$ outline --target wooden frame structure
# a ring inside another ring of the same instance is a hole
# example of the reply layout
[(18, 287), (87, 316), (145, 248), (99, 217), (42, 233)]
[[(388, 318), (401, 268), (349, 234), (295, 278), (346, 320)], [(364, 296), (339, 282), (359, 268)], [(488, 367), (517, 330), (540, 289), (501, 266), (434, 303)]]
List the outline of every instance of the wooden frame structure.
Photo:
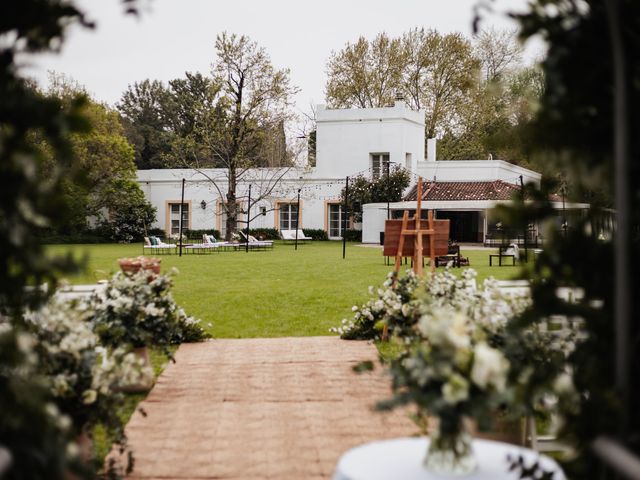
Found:
[[(412, 252), (412, 268), (416, 275), (423, 276), (424, 243), (423, 238), (427, 235), (429, 244), (428, 253), (430, 260), (430, 271), (434, 274), (437, 254), (436, 236), (446, 230), (446, 241), (444, 247), (444, 254), (448, 253), (449, 220), (440, 220), (442, 228), (437, 228), (432, 209), (427, 211), (427, 225), (424, 229), (422, 218), (422, 193), (423, 185), (422, 178), (419, 176), (417, 186), (417, 200), (414, 218), (409, 220), (409, 210), (404, 210), (397, 247), (391, 244), (391, 222), (398, 222), (388, 219), (385, 228), (385, 247), (382, 254), (395, 255), (395, 272), (399, 273), (402, 263), (402, 258), (406, 251)], [(388, 336), (388, 328), (385, 324), (382, 337), (385, 341)], [(414, 241), (412, 246), (406, 245), (410, 240)], [(389, 245), (386, 244), (389, 239)]]

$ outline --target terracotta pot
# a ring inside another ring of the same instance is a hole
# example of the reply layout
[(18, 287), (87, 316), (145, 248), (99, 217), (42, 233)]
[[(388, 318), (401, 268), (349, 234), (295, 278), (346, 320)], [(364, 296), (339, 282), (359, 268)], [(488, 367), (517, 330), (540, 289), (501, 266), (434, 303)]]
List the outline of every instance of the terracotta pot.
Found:
[(137, 259), (123, 258), (118, 260), (119, 265), (121, 269), (125, 273), (135, 273), (141, 269), (141, 262)]
[(150, 258), (142, 256), (135, 258), (123, 258), (118, 260), (120, 267), (123, 272), (132, 274), (136, 273), (141, 269), (143, 269), (152, 272), (156, 275), (160, 273), (160, 267), (161, 260), (157, 258)]

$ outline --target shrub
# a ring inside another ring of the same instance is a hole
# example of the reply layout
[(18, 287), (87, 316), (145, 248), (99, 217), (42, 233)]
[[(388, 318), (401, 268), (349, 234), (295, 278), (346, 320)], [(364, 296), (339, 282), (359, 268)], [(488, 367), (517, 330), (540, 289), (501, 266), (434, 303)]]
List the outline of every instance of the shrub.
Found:
[(362, 242), (362, 231), (360, 230), (347, 229), (345, 232), (346, 240), (350, 242)]
[(304, 228), (303, 230), (305, 234), (305, 235), (310, 237), (315, 241), (328, 241), (328, 236), (326, 231), (322, 229), (310, 229)]
[(220, 232), (215, 229), (189, 229), (184, 232), (186, 235), (187, 239), (192, 240), (196, 240), (201, 241), (204, 234), (213, 235), (217, 240), (221, 240)]
[(41, 244), (94, 244), (111, 243), (112, 241), (107, 234), (105, 234), (100, 228), (95, 230), (88, 230), (88, 231), (75, 234), (68, 234), (68, 235), (56, 233), (45, 233), (40, 238)]
[(341, 326), (330, 330), (345, 339), (374, 339), (385, 324), (389, 329), (389, 333), (404, 338), (411, 338), (415, 333), (415, 325), (423, 314), (424, 308), (436, 308), (451, 306), (465, 312), (472, 321), (489, 333), (504, 329), (508, 321), (521, 313), (530, 303), (530, 295), (503, 294), (495, 280), (491, 278), (485, 280), (481, 289), (477, 289), (475, 280), (476, 272), (472, 269), (463, 270), (459, 279), (447, 269), (440, 273), (420, 279), (410, 270), (406, 276), (399, 278), (395, 272), (390, 273), (381, 289), (368, 288), (371, 299), (360, 307), (353, 306), (354, 318), (350, 320), (343, 320)]
[(264, 240), (277, 240), (281, 239), (279, 231), (274, 228), (257, 228), (255, 229), (250, 229), (250, 234), (259, 239)]
[(167, 236), (165, 230), (158, 228), (151, 228), (147, 230), (147, 236), (152, 236), (163, 237)]
[(116, 347), (127, 344), (137, 347), (157, 345), (165, 348), (165, 352), (170, 356), (167, 346), (185, 341), (195, 341), (204, 339), (208, 336), (199, 325), (199, 321), (186, 315), (183, 309), (177, 306), (170, 292), (172, 281), (168, 275), (155, 275), (143, 269), (135, 273), (116, 272), (103, 292), (96, 293), (90, 301), (89, 308), (95, 311), (93, 319), (96, 331), (105, 346)]

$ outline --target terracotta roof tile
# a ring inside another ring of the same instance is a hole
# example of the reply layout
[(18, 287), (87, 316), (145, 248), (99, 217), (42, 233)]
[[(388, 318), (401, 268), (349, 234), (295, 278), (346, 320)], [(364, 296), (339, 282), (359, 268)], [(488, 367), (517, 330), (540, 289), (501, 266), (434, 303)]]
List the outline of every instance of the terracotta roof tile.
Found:
[[(510, 200), (515, 192), (520, 191), (521, 186), (500, 180), (495, 181), (439, 182), (424, 182), (422, 199), (432, 201), (461, 201), (488, 200), (493, 201), (506, 200)], [(405, 197), (405, 201), (416, 201), (417, 185), (414, 185)], [(555, 194), (550, 196), (550, 201), (560, 201), (562, 198)]]

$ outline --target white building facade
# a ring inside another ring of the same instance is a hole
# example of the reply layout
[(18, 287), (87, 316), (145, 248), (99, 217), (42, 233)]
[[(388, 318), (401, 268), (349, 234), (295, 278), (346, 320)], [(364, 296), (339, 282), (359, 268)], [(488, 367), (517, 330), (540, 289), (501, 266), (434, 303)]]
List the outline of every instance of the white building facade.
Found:
[[(424, 112), (411, 111), (402, 101), (392, 107), (371, 109), (329, 109), (319, 106), (317, 110), (316, 167), (281, 169), (252, 169), (238, 186), (236, 194), (240, 208), (239, 227), (245, 227), (250, 184), (252, 188), (252, 199), (263, 197), (261, 201), (252, 207), (250, 228), (292, 229), (296, 227), (298, 195), (300, 189), (299, 228), (324, 229), (332, 239), (342, 238), (343, 210), (340, 204), (340, 195), (347, 177), (362, 174), (368, 175), (375, 170), (379, 175), (390, 161), (415, 172), (418, 163), (424, 159)], [(199, 171), (187, 169), (138, 170), (137, 179), (147, 198), (157, 208), (156, 228), (163, 229), (169, 236), (179, 231), (182, 179), (185, 179), (183, 219), (185, 229), (217, 229), (224, 237), (226, 220), (222, 204), (227, 188), (225, 169), (207, 169)], [(274, 187), (274, 179), (281, 178)]]
[[(419, 175), (431, 182), (488, 182), (500, 180), (506, 183), (519, 184), (521, 175), (525, 183), (540, 181), (541, 174), (498, 160), (435, 161), (435, 143), (429, 143), (429, 158), (425, 158), (425, 138), (424, 111), (413, 111), (402, 101), (397, 101), (395, 106), (369, 109), (328, 109), (321, 105), (317, 108), (316, 163), (315, 167), (280, 169), (257, 168), (250, 170), (239, 184), (236, 194), (241, 212), (238, 227), (245, 228), (250, 185), (252, 202), (259, 198), (259, 202), (250, 208), (251, 228), (273, 228), (277, 230), (300, 229), (324, 229), (332, 240), (341, 238), (344, 219), (340, 196), (347, 177), (382, 175), (389, 168), (398, 165), (410, 171), (413, 181)], [(153, 227), (163, 229), (168, 236), (179, 232), (182, 185), (184, 178), (183, 228), (194, 230), (219, 230), (224, 237), (226, 220), (222, 203), (227, 190), (226, 171), (222, 169), (160, 169), (138, 171), (137, 179), (147, 198), (157, 209), (157, 219)], [(385, 205), (365, 205), (363, 209), (363, 242), (378, 243), (387, 213)], [(452, 204), (424, 205), (428, 208), (456, 211), (485, 211), (494, 204), (485, 202), (481, 204), (471, 198)], [(484, 225), (478, 231), (485, 232), (486, 212), (483, 218), (477, 217), (473, 220)], [(298, 193), (300, 210), (298, 215)]]

